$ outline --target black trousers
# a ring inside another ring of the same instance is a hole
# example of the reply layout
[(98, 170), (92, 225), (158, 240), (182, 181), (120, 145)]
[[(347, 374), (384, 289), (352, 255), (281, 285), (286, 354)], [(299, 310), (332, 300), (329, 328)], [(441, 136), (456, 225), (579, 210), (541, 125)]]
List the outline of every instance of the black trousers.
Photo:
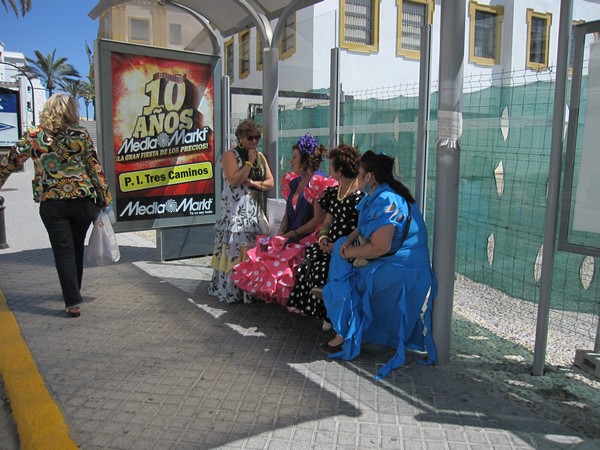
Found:
[(92, 199), (84, 198), (83, 199), (61, 200), (47, 200), (40, 203), (40, 215), (49, 236), (63, 296), (66, 307), (78, 306), (83, 302), (80, 292), (83, 275), (85, 238), (89, 227), (98, 215), (100, 210)]

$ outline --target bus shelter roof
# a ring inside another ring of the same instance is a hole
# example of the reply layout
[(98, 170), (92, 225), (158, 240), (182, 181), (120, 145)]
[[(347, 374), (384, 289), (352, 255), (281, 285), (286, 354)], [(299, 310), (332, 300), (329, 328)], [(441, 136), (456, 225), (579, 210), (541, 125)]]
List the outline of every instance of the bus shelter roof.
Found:
[[(255, 25), (260, 16), (270, 20), (278, 18), (290, 7), (295, 11), (316, 4), (322, 0), (192, 0), (157, 0), (161, 3), (184, 7), (204, 17), (219, 30), (223, 37), (227, 37)], [(126, 2), (128, 0), (100, 0), (94, 8), (90, 11), (89, 16), (93, 19), (97, 19), (102, 13), (110, 8)]]

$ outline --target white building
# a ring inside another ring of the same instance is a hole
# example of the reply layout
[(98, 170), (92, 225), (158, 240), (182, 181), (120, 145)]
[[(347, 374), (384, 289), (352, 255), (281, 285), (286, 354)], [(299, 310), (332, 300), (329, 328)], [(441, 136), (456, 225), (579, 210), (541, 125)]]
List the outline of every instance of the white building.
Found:
[[(279, 90), (305, 92), (328, 89), (330, 82), (330, 57), (332, 48), (340, 47), (341, 87), (347, 93), (407, 84), (417, 86), (419, 73), (420, 43), (420, 27), (425, 24), (432, 25), (431, 54), (431, 78), (436, 81), (439, 72), (440, 30), (442, 0), (325, 0), (298, 11), (290, 17), (279, 42)], [(538, 73), (541, 77), (551, 72), (556, 64), (559, 19), (561, 2), (556, 0), (464, 0), (467, 4), (465, 16), (464, 78), (478, 76), (499, 79), (523, 72)], [(99, 37), (134, 43), (212, 54), (213, 49), (204, 23), (187, 13), (164, 2), (145, 0), (131, 0), (112, 7), (100, 14)], [(261, 89), (262, 85), (262, 44), (255, 28), (249, 28), (231, 36), (221, 36), (216, 32), (223, 60), (223, 73), (229, 76), (233, 88)], [(596, 0), (574, 0), (573, 24), (600, 19), (600, 2)], [(242, 116), (247, 113), (248, 103), (260, 104), (262, 97), (256, 95), (233, 99), (233, 115)], [(292, 99), (281, 98), (279, 102), (294, 108), (299, 97)], [(276, 20), (270, 24), (275, 29)]]
[(35, 115), (35, 124), (39, 119), (39, 115), (46, 101), (46, 91), (40, 80), (34, 78), (30, 80), (20, 71), (15, 67), (22, 67), (27, 63), (23, 53), (10, 51), (5, 50), (4, 43), (0, 41), (0, 86), (12, 90), (19, 91), (21, 104), (20, 105), (21, 131), (23, 131), (34, 123), (34, 113)]
[(187, 12), (175, 7), (160, 2), (147, 0), (131, 0), (103, 10), (99, 17), (99, 26), (98, 37), (106, 39), (165, 48), (203, 53), (212, 53), (211, 41), (203, 23)]
[[(431, 55), (431, 78), (436, 81), (439, 71), (441, 0), (326, 0), (296, 12), (290, 18), (279, 44), (279, 90), (307, 91), (328, 88), (330, 81), (330, 51), (338, 45), (341, 49), (341, 83), (345, 93), (384, 87), (418, 83), (420, 50), (420, 27), (425, 24), (432, 24)], [(556, 65), (560, 1), (556, 0), (468, 0), (465, 20), (464, 77), (480, 76), (499, 79), (523, 72), (549, 73)], [(246, 88), (259, 88), (262, 83), (261, 44), (257, 40), (256, 28), (252, 28), (222, 40), (223, 72), (231, 77), (233, 87)], [(600, 19), (600, 3), (589, 0), (574, 0), (573, 24)], [(245, 108), (242, 101), (238, 108)]]

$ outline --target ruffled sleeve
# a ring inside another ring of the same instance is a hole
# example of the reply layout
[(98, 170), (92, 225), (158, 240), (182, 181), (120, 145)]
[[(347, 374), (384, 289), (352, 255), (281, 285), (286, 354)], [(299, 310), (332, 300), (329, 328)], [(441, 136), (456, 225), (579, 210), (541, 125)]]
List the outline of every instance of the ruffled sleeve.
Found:
[(331, 213), (334, 205), (334, 200), (337, 194), (337, 189), (334, 187), (328, 187), (323, 194), (319, 199), (318, 202), (321, 207), (325, 213)]
[(287, 200), (290, 194), (290, 182), (294, 179), (299, 177), (299, 175), (298, 175), (293, 172), (288, 172), (283, 175), (281, 179), (281, 197)]
[(319, 174), (313, 174), (308, 184), (304, 189), (304, 198), (312, 205), (315, 199), (317, 200), (321, 198), (324, 192), (327, 187), (333, 187), (337, 186), (338, 182), (334, 179), (330, 177), (325, 177)]
[[(396, 228), (395, 233), (401, 233), (407, 221), (408, 213), (408, 205), (403, 197), (393, 192), (385, 191), (380, 193), (374, 198), (365, 197), (357, 207), (359, 214), (359, 227), (360, 231), (364, 236), (369, 237), (377, 230), (388, 224), (393, 224)], [(367, 199), (371, 201), (363, 201)]]

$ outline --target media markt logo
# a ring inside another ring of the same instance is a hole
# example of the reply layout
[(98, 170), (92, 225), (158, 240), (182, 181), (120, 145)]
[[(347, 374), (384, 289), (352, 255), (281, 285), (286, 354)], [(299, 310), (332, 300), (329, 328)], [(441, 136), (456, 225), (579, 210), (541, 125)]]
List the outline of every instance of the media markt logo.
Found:
[(177, 207), (178, 205), (176, 201), (172, 199), (170, 199), (165, 202), (165, 211), (169, 213), (172, 213), (177, 211)]
[(206, 198), (202, 200), (196, 200), (193, 198), (185, 198), (179, 203), (173, 199), (169, 199), (161, 203), (156, 202), (146, 205), (140, 204), (140, 201), (130, 201), (120, 213), (118, 217), (125, 217), (155, 215), (179, 213), (185, 213), (191, 215), (195, 215), (212, 213), (213, 202), (213, 198)]

